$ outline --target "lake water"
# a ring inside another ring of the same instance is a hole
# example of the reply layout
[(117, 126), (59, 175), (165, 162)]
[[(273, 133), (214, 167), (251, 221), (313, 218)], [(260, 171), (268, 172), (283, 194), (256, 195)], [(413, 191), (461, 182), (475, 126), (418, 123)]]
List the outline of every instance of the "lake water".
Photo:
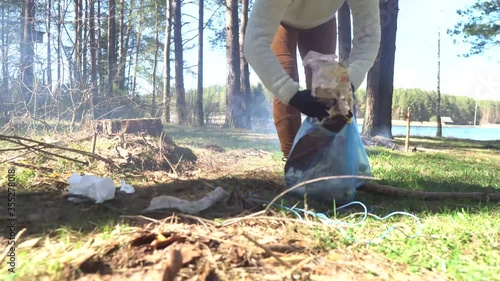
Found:
[[(500, 128), (492, 128), (470, 127), (458, 127), (442, 127), (442, 133), (443, 137), (457, 138), (479, 140), (500, 140)], [(436, 136), (437, 128), (428, 126), (412, 126), (410, 132), (411, 136), (419, 136), (434, 137)], [(406, 126), (392, 126), (392, 132), (393, 136), (406, 136)], [(362, 125), (358, 124), (358, 128), (361, 133)]]

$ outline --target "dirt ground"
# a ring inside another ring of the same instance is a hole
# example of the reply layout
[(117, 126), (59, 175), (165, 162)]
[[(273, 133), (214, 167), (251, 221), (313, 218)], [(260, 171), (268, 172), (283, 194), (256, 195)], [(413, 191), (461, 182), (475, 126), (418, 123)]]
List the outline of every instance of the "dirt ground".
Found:
[[(35, 237), (45, 237), (45, 246), (41, 238), (28, 246), (35, 250), (47, 247), (47, 240), (56, 236), (57, 231), (64, 227), (77, 230), (85, 245), (67, 251), (62, 271), (57, 276), (44, 274), (42, 270), (25, 280), (175, 280), (209, 280), (334, 280), (408, 280), (416, 277), (422, 280), (442, 280), (440, 276), (430, 271), (424, 275), (410, 276), (406, 273), (405, 266), (368, 252), (362, 247), (338, 251), (321, 251), (314, 248), (313, 237), (304, 234), (304, 224), (292, 220), (275, 211), (268, 217), (253, 218), (245, 217), (263, 209), (263, 205), (249, 199), (251, 195), (258, 194), (259, 198), (269, 201), (284, 188), (278, 162), (269, 161), (272, 157), (271, 152), (250, 150), (226, 151), (216, 145), (208, 145), (202, 149), (191, 149), (176, 146), (171, 139), (166, 139), (160, 144), (142, 136), (126, 136), (126, 138), (109, 138), (106, 144), (97, 148), (96, 153), (112, 159), (118, 166), (104, 168), (102, 163), (92, 166), (102, 174), (114, 172), (126, 175), (127, 181), (136, 182), (134, 195), (117, 192), (115, 198), (102, 204), (70, 202), (66, 196), (68, 171), (55, 177), (43, 176), (25, 192), (17, 194), (17, 227), (27, 229), (23, 236), (23, 242)], [(144, 212), (153, 197), (167, 195), (190, 200), (200, 199), (217, 187), (223, 187), (229, 194), (227, 199), (194, 216), (183, 215), (171, 210)], [(119, 231), (113, 230), (106, 240), (95, 229), (103, 225), (127, 225), (126, 230)], [(285, 197), (288, 207), (299, 201), (295, 198)], [(91, 146), (92, 139), (82, 140), (82, 147)], [(38, 166), (55, 167), (46, 163)], [(222, 219), (229, 219), (222, 224), (218, 222)], [(312, 204), (312, 208), (325, 207)], [(319, 229), (326, 227), (312, 224)]]

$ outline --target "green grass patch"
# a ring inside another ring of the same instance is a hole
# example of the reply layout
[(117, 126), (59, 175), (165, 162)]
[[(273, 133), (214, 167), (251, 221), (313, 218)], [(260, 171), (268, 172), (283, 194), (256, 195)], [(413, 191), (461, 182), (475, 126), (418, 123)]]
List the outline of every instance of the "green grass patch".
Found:
[(495, 153), (491, 152), (490, 157), (481, 157), (480, 159), (473, 153), (428, 152), (420, 153), (408, 153), (390, 150), (383, 148), (375, 148), (371, 147), (366, 150), (369, 155), (372, 171), (375, 177), (382, 179), (382, 182), (387, 184), (416, 190), (435, 191), (445, 191), (450, 192), (457, 191), (462, 192), (485, 191), (485, 189), (500, 189), (500, 162), (495, 158)]

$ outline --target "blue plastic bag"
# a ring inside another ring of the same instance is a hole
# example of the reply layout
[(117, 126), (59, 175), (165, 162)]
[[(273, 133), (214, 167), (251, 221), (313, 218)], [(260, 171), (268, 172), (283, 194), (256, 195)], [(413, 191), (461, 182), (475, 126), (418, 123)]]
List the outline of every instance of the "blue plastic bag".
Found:
[[(353, 175), (372, 176), (371, 170), (368, 158), (357, 127), (355, 116), (338, 132), (331, 131), (316, 122), (308, 116), (302, 124), (296, 136), (285, 167), (285, 183), (288, 188), (305, 181), (328, 176)], [(336, 204), (344, 204), (353, 201), (355, 197), (356, 189), (364, 183), (364, 179), (354, 178), (345, 178), (319, 181), (301, 186), (290, 192), (292, 195), (303, 196), (307, 187), (307, 197), (322, 202), (331, 204), (335, 200)]]

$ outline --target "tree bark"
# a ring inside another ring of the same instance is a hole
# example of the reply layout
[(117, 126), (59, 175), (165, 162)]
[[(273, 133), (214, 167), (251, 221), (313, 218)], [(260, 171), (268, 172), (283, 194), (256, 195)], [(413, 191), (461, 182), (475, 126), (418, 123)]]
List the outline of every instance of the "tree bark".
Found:
[(378, 54), (374, 64), (369, 71), (367, 77), (366, 101), (364, 122), (362, 130), (362, 134), (370, 136), (376, 135), (376, 125), (378, 124), (378, 120), (380, 109), (379, 99), (380, 93), (379, 95), (380, 61), (380, 54)]
[(116, 47), (115, 49), (116, 43), (116, 28), (115, 21), (116, 9), (115, 0), (108, 0), (108, 91), (107, 93), (108, 97), (112, 97), (113, 93), (114, 84), (114, 80), (116, 72)]
[(247, 62), (245, 56), (244, 58), (243, 46), (245, 38), (248, 19), (249, 7), (249, 0), (241, 0), (242, 9), (241, 24), (239, 38), (240, 57), (241, 85), (241, 90), (243, 98), (242, 104), (244, 116), (243, 117), (243, 126), (246, 128), (251, 129), (251, 119), (252, 107), (251, 109), (252, 100), (250, 82), (250, 75), (248, 62)]
[(197, 97), (196, 109), (197, 115), (197, 122), (200, 127), (204, 126), (204, 122), (203, 99), (203, 41), (204, 37), (203, 33), (204, 29), (204, 0), (199, 0), (199, 11), (198, 30), (199, 34), (198, 39), (198, 62)]
[(392, 126), (392, 107), (393, 85), (396, 42), (398, 8), (398, 0), (388, 0), (380, 3), (381, 29), (381, 42), (377, 58), (373, 66), (368, 73), (367, 84), (365, 118), (363, 128), (363, 134), (371, 136), (382, 136), (388, 138), (393, 138), (391, 130)]
[(339, 53), (339, 60), (342, 65), (347, 66), (349, 65), (349, 60), (351, 49), (352, 36), (351, 35), (351, 16), (349, 4), (346, 0), (341, 7), (338, 12), (338, 31)]
[(172, 10), (172, 0), (166, 0), (166, 17), (165, 33), (164, 52), (164, 61), (163, 94), (163, 114), (162, 119), (167, 123), (171, 123), (171, 107), (170, 105), (171, 101), (170, 80), (171, 70), (170, 65), (171, 37)]
[(176, 102), (176, 106), (178, 118), (178, 123), (182, 125), (186, 125), (188, 121), (187, 111), (187, 107), (185, 97), (184, 81), (183, 72), (184, 68), (183, 55), (182, 30), (182, 14), (181, 10), (182, 0), (174, 0), (174, 31), (175, 65), (175, 84), (177, 97)]
[(21, 91), (23, 97), (30, 111), (34, 113), (36, 106), (35, 102), (32, 100), (35, 96), (33, 92), (34, 88), (34, 40), (33, 39), (35, 15), (35, 0), (23, 0), (22, 5), (21, 17), (23, 24), (23, 35), (20, 46), (20, 55)]
[(241, 77), (240, 69), (238, 23), (238, 0), (226, 0), (226, 49), (227, 67), (226, 92), (226, 118), (224, 127), (228, 128), (229, 127), (244, 128), (242, 107), (243, 99), (241, 92), (240, 76)]

